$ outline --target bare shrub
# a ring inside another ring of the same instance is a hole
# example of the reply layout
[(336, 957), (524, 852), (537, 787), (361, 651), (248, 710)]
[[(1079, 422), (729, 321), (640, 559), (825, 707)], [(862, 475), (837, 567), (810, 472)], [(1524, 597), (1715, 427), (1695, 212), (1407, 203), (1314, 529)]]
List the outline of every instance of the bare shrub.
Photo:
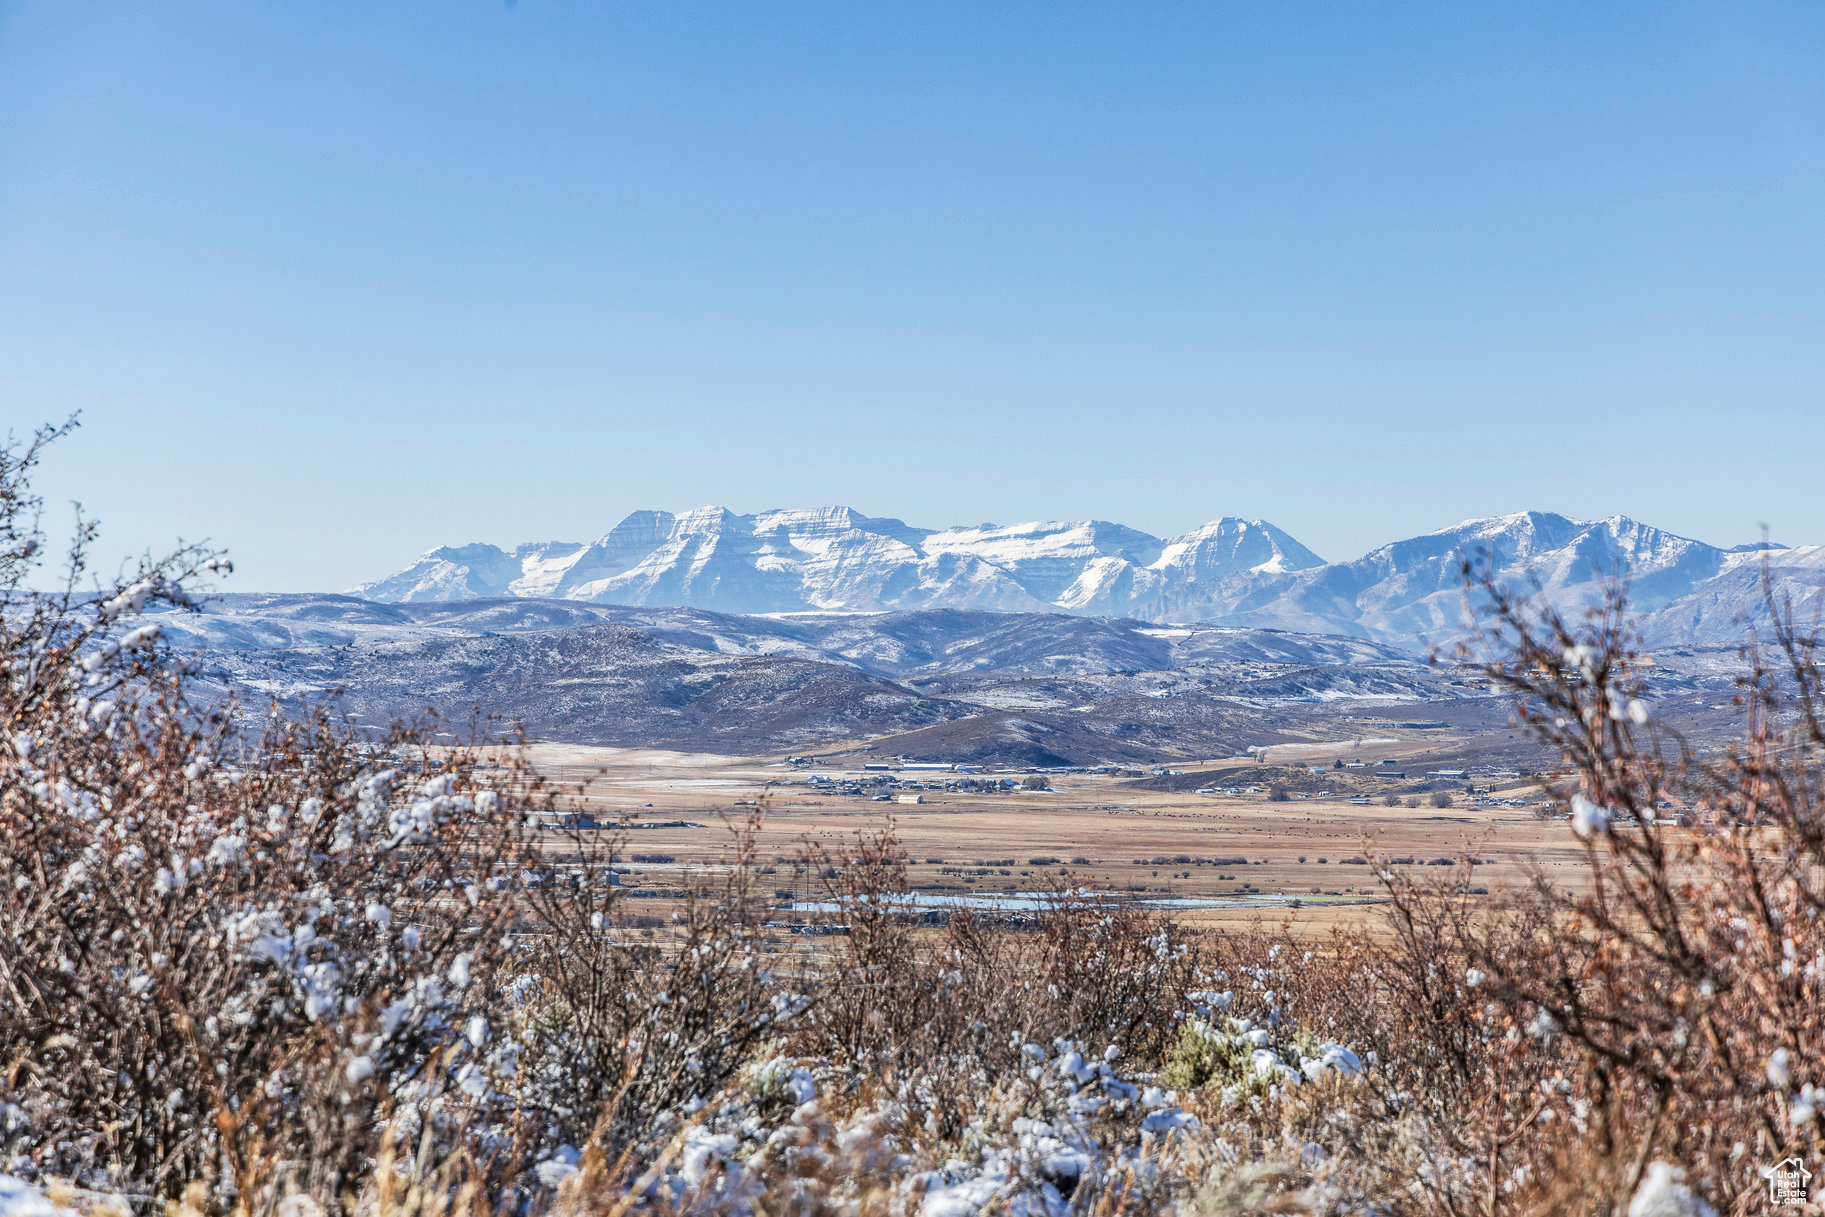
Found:
[[(1573, 894), (1542, 869), (1530, 889), (1487, 906), (1466, 901), (1465, 867), (1430, 887), (1388, 870), (1398, 942), (1382, 982), (1428, 1013), (1411, 1093), (1435, 1109), (1427, 1124), (1440, 1149), (1481, 1163), (1474, 1172), (1434, 1173), (1443, 1200), (1478, 1196), (1483, 1210), (1621, 1211), (1642, 1187), (1663, 1185), (1676, 1165), (1693, 1191), (1722, 1208), (1742, 1208), (1767, 1188), (1760, 1169), (1793, 1155), (1816, 1156), (1825, 1021), (1821, 1020), (1825, 846), (1817, 755), (1825, 744), (1815, 643), (1768, 588), (1769, 645), (1748, 647), (1743, 689), (1745, 739), (1717, 756), (1701, 756), (1652, 714), (1645, 666), (1618, 587), (1582, 620), (1572, 621), (1484, 580), (1489, 623), (1482, 641), (1489, 676), (1516, 697), (1522, 721), (1559, 755), (1564, 776), (1549, 788), (1589, 871), (1589, 894)], [(1670, 822), (1668, 806), (1694, 807), (1691, 828)]]
[(1013, 919), (958, 909), (942, 914), (942, 934), (935, 935), (893, 898), (906, 890), (904, 859), (890, 827), (862, 835), (834, 855), (809, 845), (814, 861), (841, 876), (827, 892), (847, 929), (807, 1012), (800, 1039), (806, 1048), (858, 1073), (893, 1083), (943, 1128), (960, 1131), (972, 1106), (956, 1097), (972, 1088), (968, 1079), (1018, 1068), (1022, 1042), (1085, 1039), (1133, 1053), (1154, 1054), (1170, 1039), (1178, 997), (1192, 982), (1198, 954), (1174, 925), (1130, 903), (1061, 889), (1037, 909)]
[[(193, 606), (183, 583), (226, 564), (198, 549), (140, 564), (131, 576), (91, 591), (80, 590), (93, 525), (79, 527), (58, 593), (29, 590), (39, 548), (28, 476), (43, 448), (67, 429), (41, 430), (28, 446), (0, 449), (0, 643), (9, 665), (0, 689), (0, 891), (0, 1033), (12, 1086), (7, 1146), (37, 1171), (175, 1197), (194, 1184), (246, 1204), (282, 1186), (338, 1203), (370, 1167), (386, 1120), (430, 1110), (452, 1078), (470, 1019), (485, 1019), (521, 864), (514, 805), (534, 794), (510, 763), (481, 785), (473, 751), (428, 751), (423, 734), (400, 730), (379, 746), (361, 744), (324, 714), (246, 725), (234, 706), (191, 701), (188, 661), (171, 653), (147, 608)], [(445, 1124), (459, 1130), (479, 1106), (445, 1104)], [(458, 1138), (442, 1135), (424, 1153), (446, 1153)]]
[(731, 825), (731, 856), (719, 883), (692, 885), (662, 947), (628, 937), (627, 931), (655, 920), (628, 912), (620, 888), (593, 882), (621, 842), (580, 835), (575, 844), (579, 864), (559, 882), (526, 891), (522, 911), (534, 930), (516, 962), (520, 996), (514, 1016), (520, 1057), (512, 1071), (515, 1139), (539, 1157), (564, 1146), (591, 1145), (616, 1156), (662, 1128), (664, 1114), (679, 1105), (716, 1094), (763, 1042), (804, 1006), (768, 976), (758, 950), (765, 917), (757, 898), (754, 842), (760, 812)]

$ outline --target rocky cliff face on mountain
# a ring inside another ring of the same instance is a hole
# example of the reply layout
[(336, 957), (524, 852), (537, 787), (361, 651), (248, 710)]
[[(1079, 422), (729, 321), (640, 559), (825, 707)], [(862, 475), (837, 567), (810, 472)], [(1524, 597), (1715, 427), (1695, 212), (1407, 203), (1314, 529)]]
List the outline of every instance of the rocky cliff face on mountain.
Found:
[(1574, 611), (1599, 601), (1607, 578), (1627, 578), (1634, 607), (1668, 637), (1692, 644), (1734, 642), (1761, 613), (1761, 571), (1766, 557), (1778, 585), (1808, 604), (1825, 572), (1821, 548), (1724, 550), (1622, 517), (1587, 522), (1538, 511), (1473, 521), (1384, 546), (1350, 562), (1328, 563), (1270, 523), (1226, 517), (1165, 540), (1103, 520), (924, 529), (838, 507), (740, 515), (712, 506), (684, 514), (638, 511), (593, 543), (529, 543), (508, 551), (482, 544), (436, 549), (392, 576), (352, 589), (367, 600), (402, 603), (520, 598), (640, 606), (687, 606), (727, 613), (862, 612), (950, 609), (1134, 618), (1153, 622), (1198, 622), (1356, 636), (1419, 650), (1446, 640), (1463, 629), (1466, 605), (1460, 564), (1472, 557), (1508, 585), (1534, 589), (1560, 609)]

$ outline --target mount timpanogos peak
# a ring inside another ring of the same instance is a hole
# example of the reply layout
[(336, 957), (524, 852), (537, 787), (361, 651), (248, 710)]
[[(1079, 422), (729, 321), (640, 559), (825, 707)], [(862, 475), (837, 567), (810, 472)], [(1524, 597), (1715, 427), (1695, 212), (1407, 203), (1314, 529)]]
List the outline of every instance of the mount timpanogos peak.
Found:
[(1816, 596), (1825, 556), (1820, 546), (1718, 548), (1620, 516), (1589, 522), (1541, 511), (1478, 519), (1382, 546), (1353, 561), (1329, 563), (1271, 522), (1224, 517), (1169, 539), (1103, 520), (923, 528), (838, 506), (741, 514), (710, 505), (684, 513), (638, 510), (593, 542), (533, 542), (505, 550), (485, 543), (438, 548), (391, 576), (351, 589), (368, 600), (397, 603), (534, 598), (623, 605), (692, 607), (737, 614), (965, 609), (1196, 622), (1355, 636), (1411, 647), (1461, 633), (1467, 618), (1460, 564), (1474, 555), (1504, 581), (1534, 588), (1562, 611), (1596, 604), (1610, 575), (1629, 579), (1632, 605), (1668, 640), (1705, 641), (1740, 632), (1758, 614), (1763, 561), (1804, 597)]

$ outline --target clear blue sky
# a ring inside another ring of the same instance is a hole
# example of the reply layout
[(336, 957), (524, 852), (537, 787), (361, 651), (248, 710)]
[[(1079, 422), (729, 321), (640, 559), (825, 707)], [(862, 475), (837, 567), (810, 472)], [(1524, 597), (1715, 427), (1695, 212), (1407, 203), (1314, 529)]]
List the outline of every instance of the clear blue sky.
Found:
[(635, 507), (847, 505), (924, 524), (1102, 516), (1166, 535), (1225, 513), (1269, 518), (1333, 560), (1471, 516), (1540, 507), (1588, 517), (1622, 512), (1716, 543), (1825, 537), (1825, 4), (1428, 4), (964, 5), (587, 3), (0, 3), (0, 421), (16, 430), (81, 409), (86, 428), (52, 458), (43, 481), (60, 526), (74, 497), (103, 518), (113, 554), (205, 535), (232, 548), (238, 589), (341, 589), (443, 543), (592, 538)]

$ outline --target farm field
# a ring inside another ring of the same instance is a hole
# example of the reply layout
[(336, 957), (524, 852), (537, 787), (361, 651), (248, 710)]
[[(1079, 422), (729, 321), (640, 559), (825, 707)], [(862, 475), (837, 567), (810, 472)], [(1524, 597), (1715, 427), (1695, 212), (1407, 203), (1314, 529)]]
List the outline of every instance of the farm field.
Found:
[[(537, 771), (581, 795), (572, 801), (605, 825), (629, 817), (625, 880), (630, 896), (652, 891), (657, 912), (690, 872), (715, 866), (732, 851), (732, 825), (757, 812), (763, 816), (757, 851), (783, 910), (822, 894), (819, 881), (793, 862), (807, 846), (834, 853), (857, 836), (893, 826), (910, 861), (909, 881), (921, 902), (978, 901), (1078, 886), (1167, 903), (1182, 922), (1214, 928), (1268, 919), (1313, 934), (1337, 925), (1378, 925), (1381, 890), (1367, 856), (1421, 866), (1470, 854), (1479, 860), (1474, 886), (1493, 890), (1525, 881), (1535, 867), (1575, 888), (1584, 879), (1583, 848), (1562, 821), (1538, 819), (1530, 808), (1457, 805), (1445, 808), (1351, 804), (1344, 795), (1270, 801), (1262, 795), (1214, 795), (1152, 789), (1133, 778), (1079, 772), (1051, 777), (1051, 791), (990, 794), (923, 790), (917, 805), (838, 795), (805, 784), (806, 772), (777, 759), (542, 744), (531, 749)], [(558, 829), (547, 836), (547, 852), (562, 857), (571, 834)], [(1209, 764), (1213, 772), (1248, 762), (1231, 758)], [(816, 771), (834, 777), (861, 772), (834, 767)], [(1532, 795), (1516, 783), (1515, 797)]]

